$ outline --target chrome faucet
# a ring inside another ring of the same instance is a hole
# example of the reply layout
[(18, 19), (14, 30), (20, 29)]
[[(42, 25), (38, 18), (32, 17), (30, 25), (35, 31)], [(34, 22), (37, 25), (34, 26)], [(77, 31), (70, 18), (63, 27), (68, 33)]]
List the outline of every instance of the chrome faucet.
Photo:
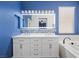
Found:
[(65, 40), (67, 39), (71, 40), (71, 38), (67, 37), (65, 37), (63, 41), (63, 44), (65, 44)]

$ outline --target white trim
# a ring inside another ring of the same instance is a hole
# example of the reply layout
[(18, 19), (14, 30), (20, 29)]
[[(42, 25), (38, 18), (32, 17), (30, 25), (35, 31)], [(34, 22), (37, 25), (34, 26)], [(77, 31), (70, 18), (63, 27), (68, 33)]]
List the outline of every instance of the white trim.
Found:
[(63, 8), (61, 7), (65, 8), (63, 7), (67, 8), (65, 7), (70, 8), (77, 8), (74, 6), (59, 6), (59, 8)]
[(56, 14), (54, 14), (54, 28), (55, 26), (56, 20), (55, 16), (56, 18)]

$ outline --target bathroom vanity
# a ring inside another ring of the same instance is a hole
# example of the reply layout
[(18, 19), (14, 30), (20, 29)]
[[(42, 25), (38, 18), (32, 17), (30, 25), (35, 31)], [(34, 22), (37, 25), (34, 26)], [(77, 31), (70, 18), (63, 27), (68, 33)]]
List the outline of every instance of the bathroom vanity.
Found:
[[(23, 14), (22, 12), (22, 15), (24, 19), (23, 18), (23, 23), (21, 24), (25, 24), (21, 27), (20, 31), (21, 29), (21, 34), (16, 36), (13, 36), (13, 57), (59, 57), (59, 47), (58, 40), (58, 36), (55, 35), (55, 15), (54, 10), (45, 10), (47, 11), (43, 10), (39, 10), (41, 13), (33, 13), (32, 14), (32, 11), (37, 12), (38, 10), (28, 10), (31, 11), (31, 12), (31, 13), (28, 13), (30, 12), (26, 13), (27, 10), (25, 10)], [(28, 24), (26, 27), (27, 22), (25, 21), (28, 20)], [(43, 13), (44, 12), (46, 13)]]
[(52, 34), (41, 33), (37, 33), (25, 34), (26, 33), (18, 35), (17, 36), (13, 36), (13, 57), (59, 57), (59, 50), (58, 37), (54, 35), (51, 33)]

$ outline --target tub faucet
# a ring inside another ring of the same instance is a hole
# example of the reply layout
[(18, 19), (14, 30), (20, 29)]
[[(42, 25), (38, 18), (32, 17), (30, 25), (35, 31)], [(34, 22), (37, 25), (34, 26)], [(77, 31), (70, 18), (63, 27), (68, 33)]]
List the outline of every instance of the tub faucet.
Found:
[(63, 44), (65, 44), (65, 40), (67, 39), (71, 40), (71, 38), (67, 37), (65, 37), (63, 41)]

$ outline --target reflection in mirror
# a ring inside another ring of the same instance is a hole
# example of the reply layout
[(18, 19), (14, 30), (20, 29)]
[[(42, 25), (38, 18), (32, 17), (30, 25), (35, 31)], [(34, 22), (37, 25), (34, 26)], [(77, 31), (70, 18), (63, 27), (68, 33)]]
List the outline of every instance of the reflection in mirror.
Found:
[(47, 18), (39, 18), (39, 27), (47, 27)]

